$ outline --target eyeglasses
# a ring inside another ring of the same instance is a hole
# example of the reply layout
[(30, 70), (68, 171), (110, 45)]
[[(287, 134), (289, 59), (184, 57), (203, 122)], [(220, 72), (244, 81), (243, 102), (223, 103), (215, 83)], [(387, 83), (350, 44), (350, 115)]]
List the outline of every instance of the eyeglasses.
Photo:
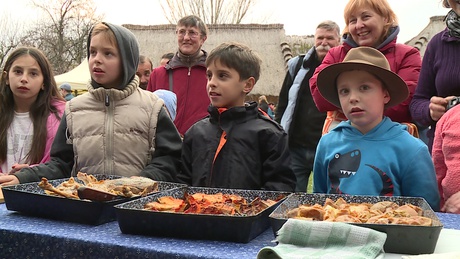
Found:
[(187, 34), (190, 38), (194, 38), (193, 39), (198, 37), (199, 35), (200, 37), (200, 33), (196, 31), (192, 30), (187, 31), (185, 30), (180, 30), (175, 32), (177, 33), (177, 34), (179, 38), (184, 38)]

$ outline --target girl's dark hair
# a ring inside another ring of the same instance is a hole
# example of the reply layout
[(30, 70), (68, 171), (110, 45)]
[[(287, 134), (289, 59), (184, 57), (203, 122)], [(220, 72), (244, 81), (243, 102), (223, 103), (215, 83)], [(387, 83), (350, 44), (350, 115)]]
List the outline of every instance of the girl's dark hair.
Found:
[(52, 113), (60, 120), (58, 109), (54, 106), (54, 102), (59, 100), (64, 101), (63, 97), (59, 93), (52, 69), (51, 65), (46, 57), (39, 49), (32, 47), (19, 47), (12, 52), (7, 59), (1, 75), (0, 84), (0, 118), (0, 145), (0, 164), (3, 164), (7, 158), (7, 133), (14, 117), (14, 108), (15, 106), (13, 94), (10, 87), (6, 82), (8, 78), (8, 74), (14, 61), (23, 56), (28, 55), (36, 60), (40, 68), (43, 75), (43, 87), (38, 94), (37, 98), (30, 108), (29, 112), (33, 125), (33, 138), (30, 152), (26, 156), (26, 163), (30, 164), (34, 164), (38, 163), (42, 160), (46, 146), (47, 134), (47, 120), (50, 113)]

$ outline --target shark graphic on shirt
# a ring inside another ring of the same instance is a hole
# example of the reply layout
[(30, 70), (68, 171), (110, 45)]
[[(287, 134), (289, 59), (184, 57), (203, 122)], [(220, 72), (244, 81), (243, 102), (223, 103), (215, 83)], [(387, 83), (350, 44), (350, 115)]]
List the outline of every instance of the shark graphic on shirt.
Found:
[[(361, 162), (361, 152), (358, 150), (354, 150), (343, 154), (336, 153), (333, 159), (329, 162), (328, 169), (328, 173), (331, 184), (329, 193), (334, 194), (346, 194), (341, 191), (339, 186), (340, 184), (340, 180), (342, 179), (354, 177), (357, 173)], [(392, 181), (384, 171), (373, 165), (365, 164), (367, 166), (373, 169), (380, 177), (382, 181), (383, 188), (380, 192), (380, 196), (392, 196), (394, 187)]]

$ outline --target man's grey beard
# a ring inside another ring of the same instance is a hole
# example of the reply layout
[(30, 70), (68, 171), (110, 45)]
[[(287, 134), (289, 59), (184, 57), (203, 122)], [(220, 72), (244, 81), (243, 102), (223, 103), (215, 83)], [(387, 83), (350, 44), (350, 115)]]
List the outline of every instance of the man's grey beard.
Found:
[(317, 49), (315, 50), (319, 51), (323, 50), (328, 51), (332, 48), (328, 45), (324, 46), (325, 45), (321, 45), (315, 48)]

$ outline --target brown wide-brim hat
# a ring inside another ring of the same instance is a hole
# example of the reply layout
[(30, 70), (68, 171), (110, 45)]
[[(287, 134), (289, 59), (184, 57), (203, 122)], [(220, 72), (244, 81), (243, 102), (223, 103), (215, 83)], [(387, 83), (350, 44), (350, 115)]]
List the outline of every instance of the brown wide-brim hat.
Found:
[(350, 49), (341, 63), (332, 64), (323, 69), (318, 75), (317, 82), (317, 86), (320, 93), (325, 99), (339, 108), (341, 107), (338, 95), (336, 80), (339, 75), (343, 72), (355, 70), (361, 70), (366, 71), (372, 74), (382, 81), (390, 96), (390, 101), (384, 106), (387, 108), (397, 105), (407, 99), (409, 95), (409, 91), (407, 85), (404, 80), (395, 73), (391, 71), (391, 69), (387, 59), (381, 52), (374, 48), (370, 47), (358, 47)]

